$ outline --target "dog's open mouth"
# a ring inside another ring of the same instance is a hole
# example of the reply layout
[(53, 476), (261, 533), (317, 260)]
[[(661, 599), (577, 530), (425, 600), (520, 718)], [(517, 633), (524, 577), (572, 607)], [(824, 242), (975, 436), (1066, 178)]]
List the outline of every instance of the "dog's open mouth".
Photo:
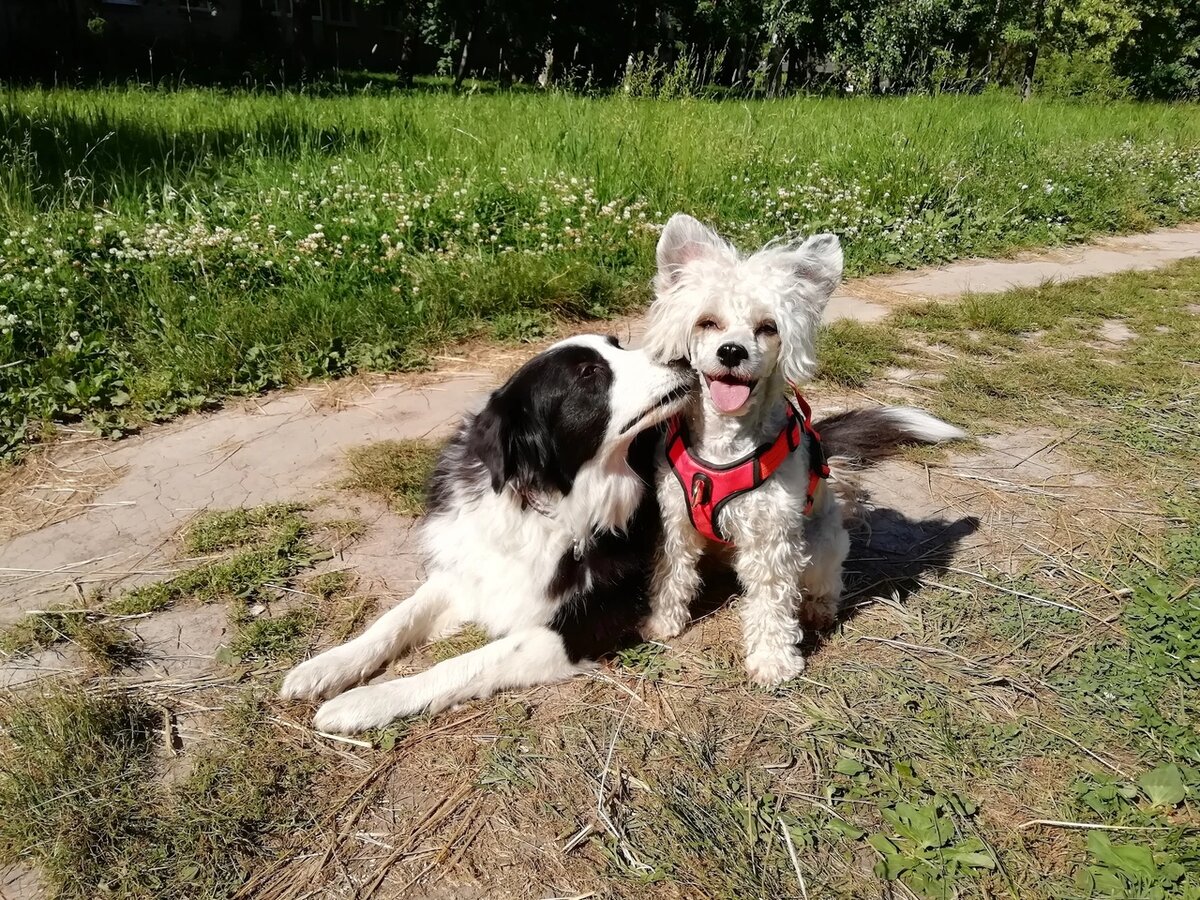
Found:
[(729, 374), (714, 376), (705, 374), (705, 378), (710, 397), (718, 410), (724, 413), (735, 413), (746, 405), (757, 382), (753, 380), (739, 378)]

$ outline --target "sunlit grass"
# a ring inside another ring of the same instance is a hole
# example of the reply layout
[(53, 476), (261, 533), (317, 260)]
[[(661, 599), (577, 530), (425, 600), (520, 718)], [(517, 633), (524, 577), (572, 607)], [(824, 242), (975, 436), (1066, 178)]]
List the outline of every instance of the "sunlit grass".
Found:
[(14, 90), (0, 100), (0, 456), (16, 453), (55, 424), (82, 420), (112, 436), (241, 393), (363, 370), (398, 370), (422, 365), (433, 347), (480, 332), (520, 340), (544, 334), (554, 318), (603, 318), (645, 302), (657, 224), (679, 208), (708, 219), (748, 247), (787, 234), (832, 230), (842, 236), (850, 275), (1074, 240), (1099, 232), (1144, 229), (1200, 214), (1200, 122), (1188, 106), (1019, 103), (1000, 97), (790, 100), (735, 103), (641, 101), (521, 94), (467, 97), (429, 94), (327, 98), (197, 90)]

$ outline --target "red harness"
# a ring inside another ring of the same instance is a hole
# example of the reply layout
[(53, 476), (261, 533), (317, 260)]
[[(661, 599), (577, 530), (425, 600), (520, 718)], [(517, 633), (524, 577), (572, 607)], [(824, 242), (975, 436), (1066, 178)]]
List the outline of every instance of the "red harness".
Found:
[(666, 441), (666, 457), (688, 500), (689, 516), (694, 527), (707, 538), (726, 544), (732, 543), (722, 532), (718, 518), (721, 511), (729, 501), (762, 485), (800, 445), (805, 436), (809, 439), (809, 477), (804, 515), (811, 513), (817, 488), (821, 480), (829, 475), (818, 433), (811, 425), (811, 410), (800, 392), (794, 389), (797, 406), (788, 401), (785, 427), (773, 442), (761, 446), (742, 459), (723, 465), (712, 464), (694, 455), (688, 447), (689, 435), (681, 416), (675, 416), (669, 422)]

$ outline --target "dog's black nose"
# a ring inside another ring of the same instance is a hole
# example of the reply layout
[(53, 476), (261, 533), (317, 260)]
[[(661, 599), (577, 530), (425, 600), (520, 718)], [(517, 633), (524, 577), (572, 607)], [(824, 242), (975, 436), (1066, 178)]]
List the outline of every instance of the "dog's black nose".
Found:
[(746, 348), (738, 343), (728, 342), (720, 346), (716, 352), (719, 361), (724, 365), (730, 368), (734, 368), (747, 359), (749, 354)]

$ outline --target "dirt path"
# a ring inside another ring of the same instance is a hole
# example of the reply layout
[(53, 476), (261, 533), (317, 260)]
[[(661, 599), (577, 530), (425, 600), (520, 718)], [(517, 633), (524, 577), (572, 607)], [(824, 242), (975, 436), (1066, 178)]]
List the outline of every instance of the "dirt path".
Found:
[[(170, 538), (196, 511), (291, 500), (338, 499), (336, 489), (347, 448), (382, 439), (439, 437), (446, 434), (463, 412), (475, 407), (524, 354), (513, 352), (451, 359), (434, 375), (350, 381), (311, 386), (233, 405), (213, 414), (191, 416), (116, 444), (93, 440), (65, 442), (28, 466), (27, 478), (7, 492), (23, 515), (9, 522), (9, 539), (0, 545), (0, 625), (12, 622), (26, 610), (74, 600), (96, 588), (160, 577), (166, 572)], [(832, 303), (826, 318), (878, 319), (892, 303), (919, 297), (953, 297), (966, 290), (987, 291), (1156, 266), (1200, 254), (1200, 226), (1187, 226), (1141, 235), (1108, 239), (1096, 244), (1000, 261), (968, 260), (937, 269), (870, 277), (849, 282)], [(408, 554), (403, 530), (372, 528), (354, 553), (361, 572), (381, 593), (403, 594), (415, 576), (415, 562)], [(398, 524), (385, 510), (364, 502), (354, 510), (370, 524)], [(615, 323), (617, 330), (637, 340), (636, 320)], [(177, 636), (179, 623), (162, 623)]]
[(849, 282), (832, 304), (827, 316), (874, 321), (887, 314), (889, 305), (915, 299), (952, 299), (969, 292), (992, 293), (1019, 287), (1034, 287), (1047, 283), (1157, 268), (1179, 260), (1200, 255), (1200, 225), (1191, 224), (1142, 234), (1105, 238), (1095, 243), (1036, 253), (1028, 252), (1009, 259), (966, 259), (942, 267), (872, 276)]

